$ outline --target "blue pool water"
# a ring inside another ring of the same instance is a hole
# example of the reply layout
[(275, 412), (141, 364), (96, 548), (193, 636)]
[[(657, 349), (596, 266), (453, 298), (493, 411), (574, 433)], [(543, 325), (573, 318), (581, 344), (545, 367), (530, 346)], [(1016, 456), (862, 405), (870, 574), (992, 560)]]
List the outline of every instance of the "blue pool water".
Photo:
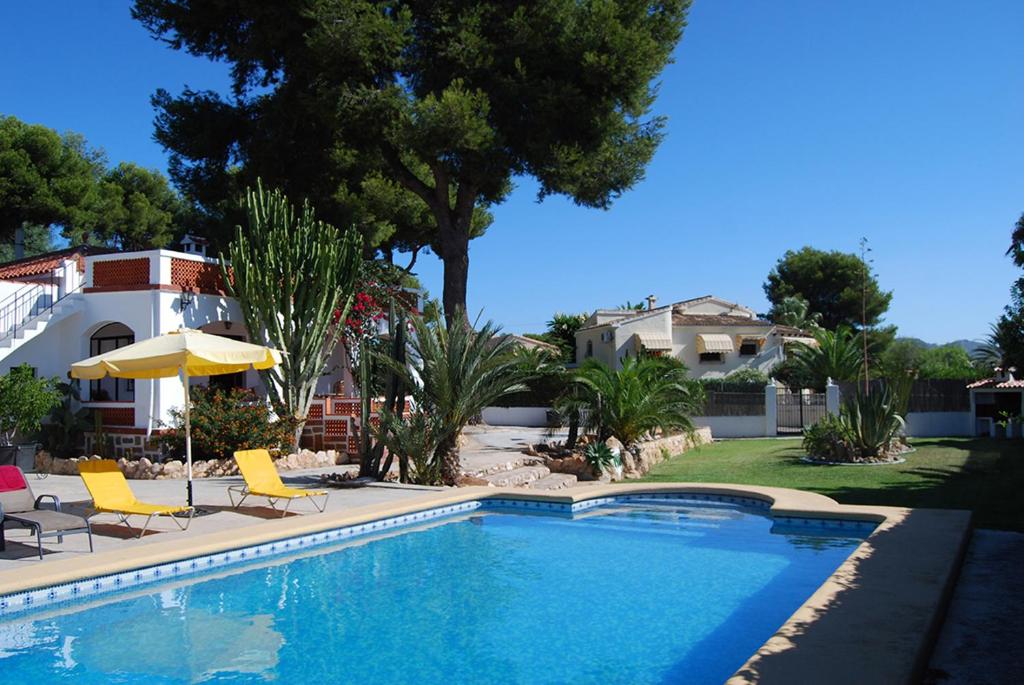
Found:
[(0, 682), (51, 683), (411, 683), (720, 683), (733, 673), (843, 561), (866, 534), (811, 527), (781, 527), (762, 511), (724, 504), (676, 499), (605, 504), (573, 517), (483, 510), (254, 564), (39, 611), (0, 622)]

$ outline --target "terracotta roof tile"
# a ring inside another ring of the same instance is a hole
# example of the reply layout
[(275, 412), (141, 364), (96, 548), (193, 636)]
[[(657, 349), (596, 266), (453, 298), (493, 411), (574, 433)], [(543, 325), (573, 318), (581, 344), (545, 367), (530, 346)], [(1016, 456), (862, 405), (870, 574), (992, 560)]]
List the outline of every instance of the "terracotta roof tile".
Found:
[(971, 383), (967, 385), (967, 389), (981, 389), (985, 388), (1004, 389), (1024, 389), (1024, 379), (1018, 379), (1003, 381), (1001, 382), (994, 378), (988, 378)]
[(673, 314), (672, 323), (675, 326), (695, 325), (693, 326), (753, 326), (767, 328), (772, 327), (769, 322), (762, 320), (736, 316), (713, 314)]
[(77, 260), (79, 272), (84, 272), (84, 256), (114, 252), (110, 249), (88, 246), (78, 246), (61, 250), (0, 264), (0, 279), (14, 279), (46, 274), (57, 268), (62, 261), (69, 258)]

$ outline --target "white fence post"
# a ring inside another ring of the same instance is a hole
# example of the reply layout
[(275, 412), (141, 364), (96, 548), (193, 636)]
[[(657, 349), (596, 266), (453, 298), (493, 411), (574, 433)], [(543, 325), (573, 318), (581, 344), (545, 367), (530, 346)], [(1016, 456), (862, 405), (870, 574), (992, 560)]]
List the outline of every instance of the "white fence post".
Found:
[(834, 415), (838, 415), (840, 412), (840, 389), (838, 385), (834, 383), (832, 379), (829, 378), (825, 389), (826, 401), (826, 409), (829, 414)]
[(771, 378), (764, 388), (765, 396), (765, 427), (764, 432), (766, 437), (772, 437), (776, 436), (778, 432), (777, 415), (777, 387), (775, 383), (775, 379)]

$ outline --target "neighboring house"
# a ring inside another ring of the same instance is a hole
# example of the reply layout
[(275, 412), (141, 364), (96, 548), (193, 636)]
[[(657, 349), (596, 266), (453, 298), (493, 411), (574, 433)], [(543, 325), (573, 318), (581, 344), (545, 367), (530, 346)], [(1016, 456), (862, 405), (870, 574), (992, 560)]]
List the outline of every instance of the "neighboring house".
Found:
[(508, 340), (512, 346), (532, 351), (544, 351), (554, 355), (561, 355), (561, 351), (559, 347), (553, 344), (537, 339), (515, 334), (499, 334), (495, 339), (495, 345)]
[(742, 368), (751, 368), (767, 373), (785, 359), (786, 345), (797, 342), (814, 343), (807, 333), (759, 319), (754, 311), (744, 306), (709, 295), (656, 308), (654, 296), (647, 298), (648, 308), (644, 310), (596, 310), (576, 335), (577, 363), (593, 357), (619, 369), (624, 358), (642, 353), (659, 356), (671, 356), (681, 360), (694, 378), (718, 378)]
[[(73, 362), (183, 327), (247, 341), (248, 336), (237, 301), (226, 295), (219, 263), (202, 255), (205, 246), (193, 240), (188, 253), (165, 250), (114, 253), (94, 248), (74, 248), (0, 265), (0, 374), (24, 363), (34, 368), (38, 375), (66, 378)], [(150, 437), (171, 421), (171, 410), (183, 404), (183, 391), (180, 379), (132, 380), (107, 378), (82, 384), (81, 393), (84, 406), (98, 410), (106, 434), (114, 438), (116, 456), (149, 454), (159, 450)], [(343, 345), (336, 346), (316, 390), (321, 395), (312, 409), (304, 442), (315, 449), (326, 448), (354, 451), (354, 424), (350, 419), (359, 411)], [(193, 384), (251, 388), (264, 393), (258, 373), (252, 370), (239, 374), (193, 379)]]

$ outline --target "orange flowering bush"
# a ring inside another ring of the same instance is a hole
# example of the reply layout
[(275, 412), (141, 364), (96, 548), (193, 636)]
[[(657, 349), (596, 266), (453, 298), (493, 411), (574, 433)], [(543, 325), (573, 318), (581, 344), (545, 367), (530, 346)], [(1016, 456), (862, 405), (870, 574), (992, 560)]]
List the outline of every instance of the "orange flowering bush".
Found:
[[(294, 426), (287, 420), (273, 420), (267, 403), (251, 390), (238, 388), (227, 390), (197, 387), (189, 389), (192, 402), (191, 429), (193, 459), (230, 458), (236, 450), (263, 448), (276, 453), (291, 446), (294, 435)], [(185, 448), (184, 409), (171, 410), (173, 432), (163, 438), (175, 456), (184, 457)]]

